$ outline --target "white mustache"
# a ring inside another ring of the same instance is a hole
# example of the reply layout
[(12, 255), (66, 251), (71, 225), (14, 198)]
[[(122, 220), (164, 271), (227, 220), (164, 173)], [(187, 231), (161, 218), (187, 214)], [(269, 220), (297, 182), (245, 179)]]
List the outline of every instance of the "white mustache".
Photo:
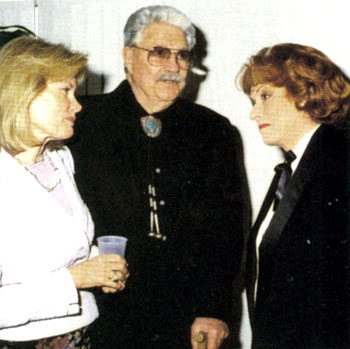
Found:
[(184, 83), (184, 80), (179, 73), (164, 73), (160, 75), (155, 79), (158, 81), (174, 81), (180, 83)]

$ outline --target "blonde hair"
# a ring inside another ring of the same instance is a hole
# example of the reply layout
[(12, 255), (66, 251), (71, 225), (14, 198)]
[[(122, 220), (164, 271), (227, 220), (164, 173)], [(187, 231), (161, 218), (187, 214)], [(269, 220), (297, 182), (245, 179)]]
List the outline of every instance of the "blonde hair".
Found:
[(297, 44), (288, 43), (284, 43), (269, 47), (264, 48), (256, 54), (250, 57), (249, 61), (241, 70), (238, 76), (240, 79), (239, 83), (245, 93), (249, 95), (252, 87), (257, 85), (266, 83), (279, 87), (285, 87), (289, 96), (294, 100), (297, 109), (306, 111), (315, 122), (327, 124), (335, 124), (342, 123), (349, 112), (350, 108), (350, 81), (342, 72), (325, 54), (314, 48)]
[[(48, 81), (53, 82), (62, 81), (73, 78), (80, 80), (83, 76), (85, 72), (87, 61), (87, 56), (83, 54), (71, 51), (61, 44), (52, 44), (39, 39), (27, 36), (23, 36), (12, 40), (5, 45), (0, 51), (0, 149), (3, 148), (13, 156), (22, 151), (27, 147), (32, 145), (34, 138), (30, 130), (29, 115), (29, 108), (32, 102), (46, 87)], [(54, 147), (54, 143), (50, 145)]]

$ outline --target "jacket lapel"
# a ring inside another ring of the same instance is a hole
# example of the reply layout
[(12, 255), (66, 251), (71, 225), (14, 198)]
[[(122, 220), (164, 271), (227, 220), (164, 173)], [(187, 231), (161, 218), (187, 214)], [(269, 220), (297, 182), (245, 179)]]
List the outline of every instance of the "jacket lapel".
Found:
[[(60, 152), (48, 152), (48, 155), (55, 166), (59, 169), (61, 176), (61, 180), (70, 205), (73, 212), (73, 217), (68, 217), (73, 219), (77, 230), (83, 229), (88, 238), (92, 238), (92, 236), (88, 236), (90, 232), (88, 228), (89, 222), (89, 213), (84, 203), (81, 198), (73, 177), (74, 169), (73, 160), (69, 153), (65, 152), (65, 156), (60, 156)], [(63, 209), (54, 199), (54, 204), (58, 205), (57, 209)], [(68, 167), (70, 171), (67, 171)]]
[(290, 218), (298, 204), (298, 202), (307, 184), (312, 181), (312, 175), (316, 169), (313, 169), (313, 159), (316, 157), (319, 150), (320, 140), (324, 131), (324, 127), (321, 126), (312, 137), (303, 155), (297, 168), (290, 181), (285, 195), (280, 202), (272, 219), (264, 235), (259, 249), (260, 259), (264, 258), (267, 255), (273, 254), (274, 248), (278, 242)]
[[(0, 225), (0, 265), (2, 260), (3, 268), (11, 269), (11, 280), (5, 280), (10, 283), (24, 278), (32, 270), (43, 271), (54, 270), (63, 266), (72, 264), (77, 260), (85, 258), (88, 254), (90, 243), (86, 229), (88, 224), (82, 225), (82, 218), (76, 220), (59, 205), (37, 182), (32, 176), (9, 155), (2, 150), (0, 154), (0, 166), (1, 170), (0, 177), (0, 210), (3, 214)], [(68, 188), (69, 196), (74, 196), (74, 190), (71, 182)], [(64, 170), (63, 175), (64, 181), (70, 181), (67, 174)], [(79, 214), (79, 210), (75, 210), (78, 205), (76, 197), (73, 210)], [(16, 250), (16, 255), (10, 255), (12, 250)], [(43, 259), (50, 262), (43, 263)], [(88, 221), (88, 216), (84, 221)]]

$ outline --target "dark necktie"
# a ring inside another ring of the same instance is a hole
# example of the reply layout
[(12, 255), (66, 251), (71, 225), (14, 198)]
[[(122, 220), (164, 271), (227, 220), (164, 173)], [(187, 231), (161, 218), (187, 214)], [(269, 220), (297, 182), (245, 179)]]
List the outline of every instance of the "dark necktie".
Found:
[(275, 192), (274, 205), (273, 209), (276, 210), (277, 207), (280, 201), (284, 195), (288, 184), (292, 174), (291, 164), (296, 158), (295, 154), (291, 151), (290, 151), (286, 153), (286, 158), (285, 162), (280, 164), (275, 167), (276, 175), (278, 175), (279, 179), (277, 183), (277, 187)]
[[(265, 218), (270, 208), (271, 204), (275, 201), (274, 209), (276, 209), (277, 205), (281, 199), (284, 194), (289, 180), (291, 176), (292, 172), (290, 165), (296, 158), (295, 154), (291, 151), (286, 153), (286, 158), (285, 162), (280, 164), (275, 167), (275, 174), (268, 190), (261, 208), (258, 215), (255, 223), (253, 229), (257, 232), (261, 224)], [(276, 195), (277, 197), (277, 203), (276, 200)]]

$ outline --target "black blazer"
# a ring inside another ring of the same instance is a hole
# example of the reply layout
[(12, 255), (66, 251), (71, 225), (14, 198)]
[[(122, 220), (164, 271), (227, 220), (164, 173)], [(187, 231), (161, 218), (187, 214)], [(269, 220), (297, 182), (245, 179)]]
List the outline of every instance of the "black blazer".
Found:
[(312, 137), (281, 201), (262, 240), (259, 250), (259, 278), (257, 300), (254, 305), (254, 287), (256, 271), (255, 244), (257, 229), (253, 227), (249, 243), (247, 277), (247, 294), (253, 334), (253, 348), (336, 348), (349, 347), (348, 306), (349, 287), (348, 260), (348, 249), (349, 167), (348, 138), (345, 131), (327, 126), (321, 126)]

